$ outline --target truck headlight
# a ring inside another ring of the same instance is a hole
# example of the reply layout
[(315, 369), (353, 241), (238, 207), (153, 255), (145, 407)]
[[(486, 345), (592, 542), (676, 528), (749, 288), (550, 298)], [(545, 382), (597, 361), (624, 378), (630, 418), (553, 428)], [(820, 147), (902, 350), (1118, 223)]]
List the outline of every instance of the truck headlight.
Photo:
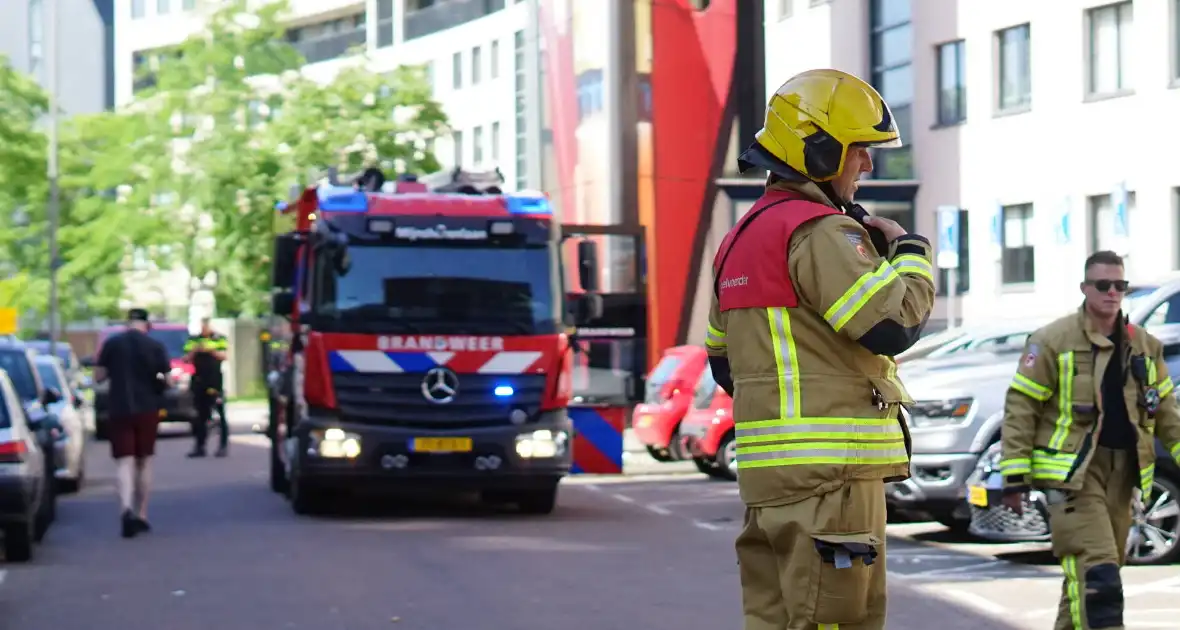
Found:
[(563, 455), (566, 451), (569, 436), (563, 431), (554, 431), (547, 429), (540, 429), (518, 435), (515, 440), (515, 450), (517, 455), (523, 459), (551, 458)]
[(361, 453), (361, 437), (356, 434), (347, 432), (338, 428), (329, 428), (322, 430), (313, 430), (310, 435), (311, 441), (308, 451), (308, 455), (338, 459), (355, 459)]
[(911, 422), (915, 428), (931, 428), (962, 425), (967, 422), (973, 403), (973, 399), (968, 397), (942, 400), (930, 400), (916, 402), (910, 410)]

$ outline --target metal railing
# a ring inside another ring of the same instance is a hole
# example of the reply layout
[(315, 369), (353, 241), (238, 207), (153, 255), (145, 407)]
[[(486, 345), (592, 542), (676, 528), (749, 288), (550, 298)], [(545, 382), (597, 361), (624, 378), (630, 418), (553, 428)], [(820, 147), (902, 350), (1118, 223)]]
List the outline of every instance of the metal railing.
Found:
[(362, 25), (352, 30), (333, 34), (316, 38), (293, 42), (293, 46), (303, 55), (308, 63), (313, 63), (338, 58), (346, 55), (350, 49), (359, 46), (363, 47), (366, 42), (366, 28)]
[(406, 14), (404, 25), (404, 39), (409, 40), (421, 37), (484, 17), (505, 8), (505, 0), (446, 0)]

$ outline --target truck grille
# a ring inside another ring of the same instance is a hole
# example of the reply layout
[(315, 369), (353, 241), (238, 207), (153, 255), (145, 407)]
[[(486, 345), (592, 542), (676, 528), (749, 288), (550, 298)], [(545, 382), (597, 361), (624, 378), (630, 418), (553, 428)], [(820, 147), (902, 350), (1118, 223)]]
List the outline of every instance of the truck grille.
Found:
[[(509, 425), (511, 412), (516, 409), (524, 410), (532, 421), (539, 412), (545, 385), (545, 375), (503, 375), (459, 374), (459, 386), (455, 399), (446, 405), (429, 402), (422, 393), (423, 373), (371, 373), (339, 372), (333, 374), (338, 407), (345, 421), (361, 424), (428, 429), (457, 429), (502, 426)], [(507, 385), (515, 390), (511, 396), (497, 397), (494, 388)]]

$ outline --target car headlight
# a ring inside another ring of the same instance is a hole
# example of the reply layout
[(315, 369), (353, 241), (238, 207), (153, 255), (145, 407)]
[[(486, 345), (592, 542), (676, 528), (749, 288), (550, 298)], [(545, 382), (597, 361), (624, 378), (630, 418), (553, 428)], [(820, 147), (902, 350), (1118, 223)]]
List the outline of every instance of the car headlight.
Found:
[(338, 459), (354, 459), (360, 455), (361, 449), (361, 438), (358, 434), (347, 432), (338, 428), (330, 428), (321, 430), (313, 430), (310, 434), (311, 442), (308, 449), (308, 455)]
[(569, 436), (563, 431), (554, 431), (546, 429), (540, 429), (518, 435), (515, 440), (515, 450), (517, 455), (523, 459), (551, 458), (563, 455), (566, 451)]
[(910, 410), (911, 422), (914, 426), (919, 428), (962, 425), (966, 423), (973, 404), (973, 398), (966, 397), (942, 400), (924, 401), (916, 402)]

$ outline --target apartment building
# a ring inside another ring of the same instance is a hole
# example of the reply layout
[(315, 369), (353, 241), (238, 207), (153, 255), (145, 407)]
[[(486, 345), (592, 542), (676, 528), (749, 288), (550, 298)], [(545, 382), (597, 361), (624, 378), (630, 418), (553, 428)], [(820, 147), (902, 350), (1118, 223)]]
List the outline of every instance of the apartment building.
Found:
[[(98, 112), (111, 107), (114, 102), (114, 22), (115, 0), (75, 0), (68, 2), (59, 0), (56, 24), (58, 63), (57, 95), (63, 111), (67, 114)], [(49, 52), (47, 38), (48, 0), (5, 0), (0, 24), (0, 51), (17, 70), (29, 73), (45, 88), (49, 90), (47, 68)]]
[[(827, 66), (849, 70), (871, 81), (891, 104), (908, 146), (878, 155), (875, 174), (862, 190), (866, 206), (886, 213), (936, 240), (939, 207), (959, 209), (957, 313), (965, 321), (1056, 314), (1078, 302), (1077, 286), (1085, 256), (1099, 249), (1113, 249), (1127, 255), (1129, 277), (1148, 280), (1180, 268), (1180, 174), (1165, 151), (1180, 139), (1180, 0), (1055, 0), (1049, 3), (1020, 0), (770, 0), (766, 1), (766, 85), (769, 91), (799, 70)], [(944, 271), (938, 291), (944, 295), (949, 284)]]
[[(371, 57), (374, 72), (390, 71), (401, 65), (425, 65), (434, 87), (435, 98), (442, 104), (455, 131), (453, 137), (435, 145), (440, 163), (475, 168), (499, 167), (510, 186), (524, 187), (523, 129), (524, 121), (523, 53), (528, 7), (522, 0), (292, 0), (287, 38), (306, 58), (305, 74), (328, 81), (353, 51), (364, 49)], [(137, 82), (136, 68), (153, 60), (154, 55), (200, 31), (206, 15), (220, 4), (215, 0), (125, 0), (119, 3), (115, 72), (116, 102), (129, 103), (146, 84)]]

